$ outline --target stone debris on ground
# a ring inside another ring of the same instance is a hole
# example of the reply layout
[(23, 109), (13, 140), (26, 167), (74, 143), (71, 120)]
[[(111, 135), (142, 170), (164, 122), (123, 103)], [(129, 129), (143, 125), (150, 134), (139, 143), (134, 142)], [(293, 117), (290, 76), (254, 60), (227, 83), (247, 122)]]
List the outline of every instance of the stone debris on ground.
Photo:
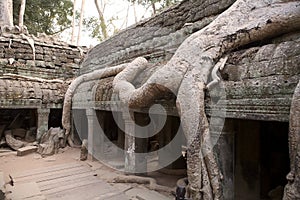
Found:
[(17, 156), (23, 156), (30, 153), (36, 152), (38, 147), (36, 146), (27, 146), (25, 147), (19, 148), (17, 151)]

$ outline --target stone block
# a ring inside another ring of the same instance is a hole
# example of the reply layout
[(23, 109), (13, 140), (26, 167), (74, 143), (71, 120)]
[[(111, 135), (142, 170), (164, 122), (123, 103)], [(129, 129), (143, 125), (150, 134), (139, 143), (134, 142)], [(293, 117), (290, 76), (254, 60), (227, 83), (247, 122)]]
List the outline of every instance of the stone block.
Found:
[(32, 60), (27, 60), (26, 63), (26, 65), (33, 67), (35, 67), (35, 62)]
[(44, 58), (42, 54), (36, 54), (36, 60), (43, 60)]
[(37, 151), (37, 147), (35, 146), (28, 146), (20, 148), (17, 150), (17, 156), (23, 156)]
[(45, 68), (46, 66), (44, 61), (35, 61), (37, 67), (41, 67)]

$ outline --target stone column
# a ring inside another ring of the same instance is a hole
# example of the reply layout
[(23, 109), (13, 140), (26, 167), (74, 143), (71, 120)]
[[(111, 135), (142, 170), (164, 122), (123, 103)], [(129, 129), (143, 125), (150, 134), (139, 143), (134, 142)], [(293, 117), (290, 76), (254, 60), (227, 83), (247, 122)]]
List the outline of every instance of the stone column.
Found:
[(129, 173), (135, 173), (136, 171), (136, 164), (135, 166), (136, 161), (135, 152), (135, 145), (136, 147), (134, 134), (135, 132), (135, 124), (131, 117), (131, 113), (133, 115), (133, 113), (132, 113), (123, 112), (123, 116), (125, 127), (125, 142), (124, 146), (125, 152), (125, 171)]
[(95, 110), (91, 108), (92, 109), (86, 109), (86, 114), (88, 122), (88, 150), (89, 156), (88, 154), (88, 159), (93, 161), (94, 159), (94, 153), (95, 155), (94, 148), (94, 140), (95, 128), (95, 124), (97, 119), (96, 115)]
[(48, 130), (48, 122), (49, 118), (50, 110), (49, 108), (38, 108), (37, 111), (38, 116), (37, 123), (37, 131), (36, 140), (39, 141), (44, 133)]

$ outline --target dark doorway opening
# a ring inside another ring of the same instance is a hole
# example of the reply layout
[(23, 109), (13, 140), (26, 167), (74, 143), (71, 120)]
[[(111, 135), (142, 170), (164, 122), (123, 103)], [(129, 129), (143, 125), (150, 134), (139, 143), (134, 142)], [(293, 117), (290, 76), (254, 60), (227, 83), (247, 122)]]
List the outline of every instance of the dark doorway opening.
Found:
[(5, 131), (11, 131), (12, 134), (15, 138), (31, 142), (35, 141), (36, 135), (37, 117), (37, 113), (36, 109), (0, 109), (0, 140), (4, 135)]
[(73, 140), (75, 144), (79, 144), (83, 139), (88, 139), (88, 122), (85, 109), (73, 109), (72, 112), (72, 127), (73, 127), (72, 131), (74, 131), (73, 134)]
[(52, 127), (58, 127), (63, 128), (62, 125), (62, 109), (50, 109), (50, 111), (48, 123), (48, 129), (50, 129)]
[[(235, 156), (235, 199), (253, 200), (262, 199), (264, 200), (277, 198), (282, 200), (283, 189), (287, 182), (286, 177), (289, 171), (289, 161), (288, 138), (288, 123), (284, 122), (267, 121), (235, 120), (236, 121)], [(275, 197), (271, 195), (278, 195)]]

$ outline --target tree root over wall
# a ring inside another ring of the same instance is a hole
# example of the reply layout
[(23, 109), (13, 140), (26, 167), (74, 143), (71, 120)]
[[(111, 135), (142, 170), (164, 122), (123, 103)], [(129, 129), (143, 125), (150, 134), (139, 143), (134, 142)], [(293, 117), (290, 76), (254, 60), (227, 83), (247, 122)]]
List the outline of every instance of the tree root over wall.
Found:
[[(119, 96), (122, 102), (132, 108), (143, 107), (149, 106), (164, 93), (172, 91), (177, 97), (177, 108), (180, 114), (182, 125), (187, 138), (188, 148), (188, 169), (189, 189), (191, 193), (191, 198), (195, 200), (202, 199), (208, 200), (213, 199), (223, 199), (222, 182), (222, 175), (212, 151), (212, 147), (210, 143), (210, 138), (209, 123), (204, 110), (205, 107), (204, 102), (205, 92), (207, 85), (211, 86), (218, 82), (212, 71), (219, 60), (235, 49), (254, 42), (274, 37), (296, 30), (300, 29), (300, 1), (278, 0), (271, 1), (257, 0), (237, 0), (233, 5), (221, 14), (209, 25), (192, 35), (184, 41), (167, 64), (157, 70), (141, 87), (137, 88), (133, 85), (133, 80), (144, 68), (148, 66), (145, 58), (137, 58), (115, 77), (114, 82), (114, 89), (119, 92)], [(66, 95), (64, 110), (64, 115), (69, 117), (71, 99), (76, 85), (81, 81), (79, 76), (79, 81), (72, 84)], [(68, 133), (70, 119), (67, 117), (63, 117), (63, 123)], [(211, 80), (214, 84), (209, 84)], [(209, 77), (212, 76), (213, 80)]]
[(300, 199), (300, 80), (295, 90), (292, 101), (290, 110), (289, 131), (289, 145), (290, 163), (291, 172), (287, 175), (288, 183), (285, 188), (284, 196), (283, 200), (289, 200)]

